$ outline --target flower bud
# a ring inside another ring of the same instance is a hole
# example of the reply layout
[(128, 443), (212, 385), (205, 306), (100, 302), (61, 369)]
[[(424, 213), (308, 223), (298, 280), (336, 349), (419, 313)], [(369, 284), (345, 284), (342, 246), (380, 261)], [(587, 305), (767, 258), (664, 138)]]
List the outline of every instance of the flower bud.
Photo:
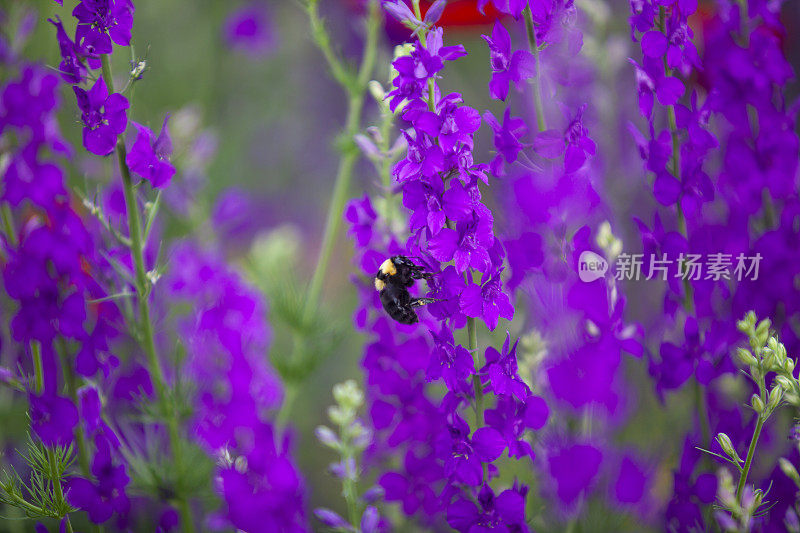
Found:
[(757, 365), (757, 361), (755, 357), (751, 353), (748, 349), (740, 347), (736, 349), (738, 358), (743, 365), (748, 366), (753, 366)]
[(788, 358), (785, 361), (783, 366), (787, 373), (792, 374), (796, 364), (794, 360), (790, 358), (786, 357)]
[(783, 387), (779, 385), (774, 386), (770, 392), (768, 402), (768, 412), (772, 412), (777, 408), (781, 401), (783, 396)]
[(337, 448), (341, 445), (338, 436), (329, 427), (322, 425), (316, 428), (315, 433), (318, 440), (323, 444), (329, 447), (333, 448)]
[(385, 91), (381, 84), (377, 80), (373, 80), (368, 83), (368, 88), (370, 93), (373, 97), (378, 103), (382, 103), (385, 98)]
[(339, 384), (335, 385), (333, 389), (333, 396), (337, 403), (345, 409), (355, 411), (363, 405), (364, 399), (364, 395), (355, 381), (351, 379)]
[(779, 464), (780, 468), (784, 474), (788, 477), (800, 488), (800, 475), (795, 466), (787, 459), (782, 456), (779, 460)]
[(785, 376), (781, 375), (775, 377), (775, 382), (785, 391), (789, 391), (792, 387), (791, 380)]
[(762, 347), (767, 344), (769, 337), (769, 331), (771, 326), (771, 322), (768, 318), (760, 321), (757, 326), (755, 330), (755, 336)]
[(749, 311), (742, 320), (737, 322), (737, 329), (744, 334), (748, 334), (754, 326), (756, 321), (756, 317), (754, 311)]
[(724, 433), (719, 433), (716, 437), (716, 439), (725, 454), (735, 461), (741, 462), (741, 459), (733, 446), (732, 442), (728, 436)]
[(756, 412), (760, 414), (763, 413), (765, 407), (764, 403), (758, 395), (753, 394), (751, 398), (751, 405)]
[(769, 371), (775, 366), (777, 359), (774, 352), (768, 348), (762, 352), (762, 365), (765, 371)]
[(784, 519), (784, 523), (787, 529), (791, 533), (800, 533), (800, 519), (794, 509), (790, 508), (787, 509), (786, 514)]

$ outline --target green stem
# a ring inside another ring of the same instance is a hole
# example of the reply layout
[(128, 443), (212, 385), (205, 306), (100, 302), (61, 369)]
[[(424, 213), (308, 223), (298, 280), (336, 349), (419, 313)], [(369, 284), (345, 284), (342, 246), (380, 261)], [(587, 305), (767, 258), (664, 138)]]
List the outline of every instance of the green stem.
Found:
[(34, 368), (34, 390), (36, 394), (42, 394), (44, 384), (43, 383), (43, 367), (41, 351), (41, 344), (37, 341), (31, 341), (30, 345)]
[(745, 486), (759, 437), (765, 420), (763, 415), (759, 414), (756, 425), (749, 447), (747, 454), (746, 461), (740, 476), (736, 492), (736, 499), (741, 505), (743, 490)]
[[(142, 238), (142, 230), (135, 189), (130, 172), (126, 162), (126, 150), (124, 136), (120, 135), (117, 141), (116, 150), (119, 167), (123, 183), (123, 191), (126, 207), (131, 245), (130, 249), (135, 269), (136, 290), (139, 307), (139, 335), (147, 360), (149, 372), (153, 380), (159, 404), (166, 420), (171, 451), (178, 478), (183, 474), (182, 453), (176, 409), (169, 405), (169, 390), (155, 345), (153, 329), (149, 305), (150, 283), (148, 279), (144, 256), (144, 242)], [(177, 487), (176, 492), (184, 530), (190, 532), (195, 530), (190, 508), (184, 493), (184, 487)], [(114, 92), (109, 55), (105, 54), (101, 56), (103, 74), (109, 93)]]
[(534, 24), (530, 7), (526, 5), (524, 12), (526, 31), (529, 47), (534, 57), (535, 77), (533, 87), (535, 109), (538, 129), (540, 132), (546, 130), (546, 122), (541, 90), (540, 61), (540, 52), (536, 37)]
[(308, 321), (319, 305), (322, 286), (326, 276), (332, 252), (340, 231), (342, 214), (348, 195), (354, 167), (359, 157), (359, 151), (353, 139), (359, 131), (367, 86), (375, 65), (381, 13), (377, 0), (371, 0), (370, 5), (366, 44), (360, 67), (355, 78), (346, 73), (330, 46), (330, 40), (319, 17), (316, 7), (317, 2), (313, 0), (308, 5), (308, 11), (314, 37), (317, 44), (328, 62), (335, 78), (348, 93), (348, 109), (346, 122), (343, 133), (344, 142), (333, 192), (328, 210), (321, 248), (305, 300), (303, 316)]
[(694, 384), (695, 394), (695, 402), (697, 406), (704, 446), (708, 447), (711, 440), (711, 433), (708, 415), (706, 399), (702, 387), (696, 379)]
[[(77, 406), (79, 401), (77, 393), (77, 377), (72, 366), (69, 361), (67, 347), (62, 337), (58, 341), (58, 346), (57, 350), (68, 394), (73, 403)], [(76, 426), (76, 440), (78, 451), (78, 459), (81, 470), (86, 478), (91, 477), (91, 473), (84, 431), (82, 423)]]
[[(343, 443), (343, 453), (342, 457), (345, 470), (345, 474), (343, 480), (343, 494), (347, 504), (349, 523), (353, 526), (355, 531), (360, 531), (360, 516), (358, 507), (357, 484), (357, 467), (354, 455), (352, 451), (352, 444), (349, 439)], [(347, 430), (344, 426), (340, 426), (340, 434), (344, 435)], [(354, 471), (350, 472), (351, 461), (353, 466)]]
[[(483, 390), (479, 374), (480, 366), (480, 356), (478, 350), (476, 320), (470, 316), (467, 321), (468, 339), (468, 347), (474, 361), (476, 373), (472, 376), (475, 401), (476, 428), (480, 427), (483, 423)], [(465, 273), (466, 279), (469, 273)]]
[(2, 218), (5, 232), (9, 242), (13, 248), (18, 245), (18, 241), (15, 229), (14, 230), (13, 218), (10, 207), (5, 201), (0, 208), (0, 215)]
[(297, 385), (292, 382), (288, 382), (285, 384), (284, 397), (283, 402), (279, 411), (275, 419), (275, 426), (278, 434), (282, 433), (288, 421), (288, 418), (298, 393)]

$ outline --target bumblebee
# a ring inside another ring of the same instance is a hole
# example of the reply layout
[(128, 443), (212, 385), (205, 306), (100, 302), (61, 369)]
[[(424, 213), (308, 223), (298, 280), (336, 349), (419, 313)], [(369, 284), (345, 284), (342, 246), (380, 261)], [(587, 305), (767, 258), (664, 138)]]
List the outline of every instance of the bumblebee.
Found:
[(375, 289), (379, 292), (382, 305), (389, 316), (398, 322), (404, 324), (414, 324), (419, 320), (414, 308), (438, 301), (432, 298), (418, 298), (410, 296), (409, 289), (417, 279), (429, 279), (431, 275), (421, 267), (415, 264), (405, 256), (393, 256), (382, 263), (376, 275), (374, 282)]

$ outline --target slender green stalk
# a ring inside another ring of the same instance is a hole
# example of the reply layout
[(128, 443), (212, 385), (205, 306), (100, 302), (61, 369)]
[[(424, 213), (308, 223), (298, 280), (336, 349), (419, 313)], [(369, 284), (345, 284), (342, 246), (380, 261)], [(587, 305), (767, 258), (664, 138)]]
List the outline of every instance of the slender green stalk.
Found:
[(327, 61), (335, 79), (341, 84), (348, 94), (348, 112), (343, 134), (342, 155), (340, 160), (333, 192), (328, 210), (321, 248), (304, 304), (304, 318), (309, 319), (318, 307), (323, 283), (326, 276), (332, 252), (340, 231), (342, 215), (352, 179), (353, 170), (359, 156), (359, 151), (353, 139), (360, 129), (362, 114), (368, 83), (374, 69), (377, 55), (377, 46), (380, 24), (380, 6), (377, 0), (370, 1), (366, 43), (361, 63), (355, 77), (348, 73), (332, 49), (329, 37), (319, 16), (317, 9), (317, 0), (311, 0), (307, 6), (314, 39)]
[(9, 205), (4, 201), (0, 207), (0, 215), (2, 218), (4, 229), (9, 242), (13, 248), (18, 245), (18, 241), (15, 229), (14, 230), (13, 217)]
[(546, 122), (541, 90), (540, 61), (540, 52), (536, 37), (534, 24), (530, 7), (526, 6), (524, 10), (525, 27), (530, 50), (534, 57), (535, 77), (533, 87), (536, 116), (538, 129), (540, 132), (546, 130)]
[(41, 344), (37, 341), (31, 341), (30, 345), (34, 368), (34, 392), (37, 394), (41, 394), (43, 390), (43, 367), (41, 349)]
[[(480, 357), (478, 350), (476, 322), (474, 318), (468, 317), (467, 323), (468, 335), (468, 347), (474, 361), (476, 372), (472, 377), (473, 381), (473, 387), (475, 398), (475, 403), (474, 407), (476, 416), (476, 427), (483, 425), (483, 389), (480, 378), (477, 372), (480, 370)], [(466, 278), (469, 273), (465, 273)]]
[(277, 433), (281, 434), (287, 423), (289, 415), (293, 406), (298, 393), (298, 388), (296, 384), (292, 382), (286, 382), (284, 390), (284, 398), (280, 409), (275, 419), (275, 425)]
[(736, 499), (741, 505), (742, 499), (742, 494), (748, 477), (755, 451), (765, 419), (763, 415), (759, 414), (756, 425), (748, 450), (744, 466), (741, 472), (736, 492)]
[[(68, 394), (73, 403), (77, 406), (79, 401), (77, 393), (77, 379), (73, 367), (68, 359), (68, 353), (66, 345), (62, 337), (58, 342), (57, 350)], [(90, 477), (91, 473), (83, 425), (78, 423), (75, 430), (78, 453), (78, 459), (81, 470), (86, 477)]]
[[(156, 390), (157, 398), (166, 422), (175, 470), (179, 476), (183, 473), (181, 442), (179, 432), (179, 423), (175, 409), (170, 406), (169, 390), (155, 345), (154, 336), (149, 304), (150, 285), (144, 259), (144, 245), (140, 217), (135, 190), (130, 172), (126, 162), (126, 150), (124, 136), (120, 135), (117, 141), (116, 150), (119, 167), (123, 183), (123, 191), (126, 207), (131, 245), (130, 249), (135, 269), (135, 280), (139, 312), (139, 337), (147, 359), (148, 367)], [(180, 487), (176, 492), (184, 530), (190, 532), (195, 530), (190, 508), (184, 493), (184, 487)], [(109, 92), (114, 92), (109, 55), (105, 54), (101, 56), (103, 76)]]

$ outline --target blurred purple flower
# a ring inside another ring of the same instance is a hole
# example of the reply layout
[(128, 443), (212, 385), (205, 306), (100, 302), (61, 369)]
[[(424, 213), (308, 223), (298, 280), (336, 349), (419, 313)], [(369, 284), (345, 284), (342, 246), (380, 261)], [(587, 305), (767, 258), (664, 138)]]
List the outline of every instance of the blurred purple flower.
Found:
[(148, 180), (153, 188), (161, 188), (167, 186), (175, 172), (174, 166), (170, 163), (169, 158), (172, 152), (172, 145), (167, 126), (170, 115), (166, 115), (161, 130), (157, 138), (154, 138), (154, 133), (148, 128), (136, 122), (132, 122), (138, 132), (135, 142), (127, 154), (126, 162), (131, 171)]
[(245, 52), (253, 56), (262, 56), (274, 49), (277, 41), (271, 15), (266, 4), (262, 2), (251, 2), (231, 12), (225, 22), (224, 27), (224, 40), (231, 49)]
[(521, 82), (535, 76), (535, 60), (531, 52), (524, 50), (516, 50), (512, 52), (510, 35), (501, 22), (497, 20), (493, 28), (491, 37), (484, 35), (482, 36), (489, 46), (492, 77), (489, 83), (489, 91), (491, 97), (502, 101), (506, 100), (509, 90), (509, 84), (514, 83), (519, 91), (522, 87)]
[(49, 392), (45, 392), (41, 394), (29, 394), (31, 429), (41, 440), (47, 446), (66, 446), (73, 442), (73, 431), (78, 422), (78, 411), (74, 404), (67, 398), (61, 397)]

